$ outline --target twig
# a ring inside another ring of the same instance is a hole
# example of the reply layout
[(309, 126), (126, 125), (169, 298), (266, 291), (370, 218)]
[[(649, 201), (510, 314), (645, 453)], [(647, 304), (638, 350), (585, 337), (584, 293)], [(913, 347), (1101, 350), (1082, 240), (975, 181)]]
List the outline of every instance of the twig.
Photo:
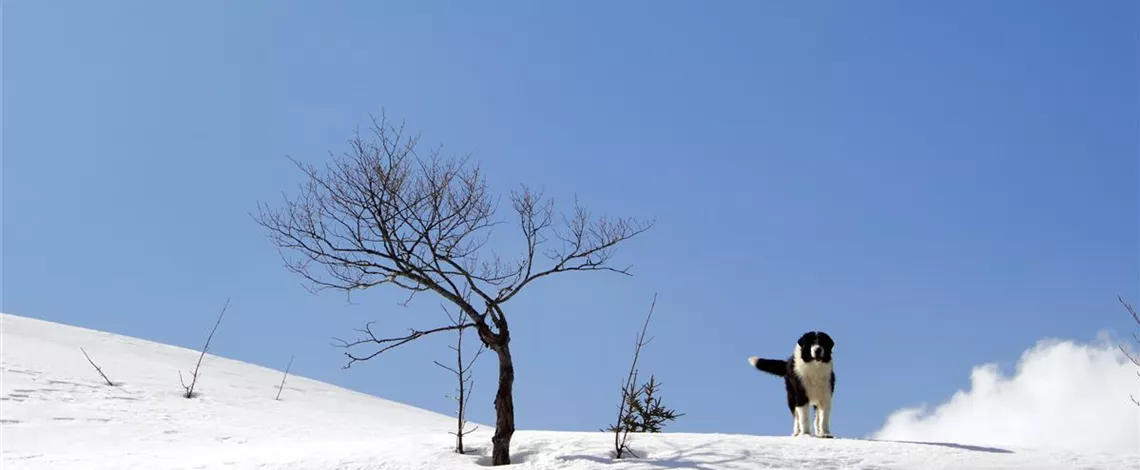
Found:
[(105, 381), (107, 385), (112, 386), (116, 386), (107, 376), (98, 365), (94, 363), (94, 362), (81, 346), (81, 350), (89, 362), (97, 371), (102, 377)]
[(221, 322), (230, 302), (228, 297), (217, 320), (206, 341), (191, 377), (191, 383), (188, 385), (183, 381), (181, 371), (179, 371), (180, 382), (186, 391), (184, 397), (189, 399), (193, 397), (193, 391), (199, 376), (199, 370), (204, 357), (208, 349), (213, 336)]
[[(1118, 301), (1122, 304), (1133, 319), (1140, 325), (1140, 316), (1133, 307), (1120, 296), (1118, 296)], [(1140, 354), (1132, 354), (1122, 344), (1118, 346), (1122, 353), (1137, 366), (1140, 367)], [(1139, 346), (1140, 344), (1140, 334), (1134, 332), (1133, 337), (1136, 341)], [(1140, 406), (1140, 401), (1135, 397), (1130, 395), (1131, 401), (1138, 406)]]
[(292, 363), (294, 358), (292, 355), (285, 371), (280, 385), (279, 386), (279, 390), (274, 400), (280, 400), (280, 396), (282, 391)]

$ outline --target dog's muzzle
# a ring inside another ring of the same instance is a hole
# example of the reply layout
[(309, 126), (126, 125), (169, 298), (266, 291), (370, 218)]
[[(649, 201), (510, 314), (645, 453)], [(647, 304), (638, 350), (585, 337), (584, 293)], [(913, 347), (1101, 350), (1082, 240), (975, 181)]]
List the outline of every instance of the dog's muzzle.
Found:
[(821, 359), (823, 350), (821, 346), (817, 345), (813, 345), (810, 349), (811, 357), (815, 359)]

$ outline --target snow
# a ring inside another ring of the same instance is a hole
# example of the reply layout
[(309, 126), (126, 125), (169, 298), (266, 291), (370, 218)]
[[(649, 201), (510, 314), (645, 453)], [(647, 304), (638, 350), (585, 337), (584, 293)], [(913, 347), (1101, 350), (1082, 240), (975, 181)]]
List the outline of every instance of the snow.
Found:
[[(452, 453), (454, 418), (296, 376), (290, 376), (280, 402), (274, 399), (282, 372), (208, 354), (204, 360), (198, 398), (182, 398), (177, 371), (190, 372), (199, 352), (149, 341), (0, 313), (0, 446), (3, 469), (260, 469), (480, 469), (489, 464), (489, 426), (483, 426), (468, 438), (471, 455)], [(659, 469), (663, 468), (726, 469), (840, 468), (889, 469), (949, 468), (990, 469), (1140, 469), (1140, 454), (1084, 453), (1052, 449), (994, 448), (950, 444), (712, 434), (669, 433), (633, 436), (633, 447), (640, 458), (611, 460), (612, 435), (602, 433), (522, 431), (516, 432), (511, 451), (515, 469)], [(81, 346), (117, 385), (108, 387), (83, 356)]]
[(979, 365), (971, 372), (969, 389), (960, 390), (943, 403), (936, 406), (919, 405), (902, 409), (889, 415), (882, 429), (872, 434), (875, 438), (899, 440), (932, 440), (1005, 446), (1063, 448), (1071, 450), (1140, 453), (1140, 408), (1128, 398), (1138, 395), (1137, 367), (1122, 348), (1122, 343), (1103, 331), (1096, 341), (1086, 343), (1052, 338), (1043, 339), (1024, 353), (1010, 374), (1005, 374), (997, 363)]

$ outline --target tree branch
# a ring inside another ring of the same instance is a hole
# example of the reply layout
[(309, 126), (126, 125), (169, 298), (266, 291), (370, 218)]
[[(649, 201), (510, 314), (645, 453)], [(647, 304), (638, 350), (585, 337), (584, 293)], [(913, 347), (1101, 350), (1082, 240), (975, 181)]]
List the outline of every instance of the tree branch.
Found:
[[(1136, 323), (1140, 326), (1140, 316), (1134, 308), (1120, 296), (1118, 296), (1118, 301), (1124, 306), (1126, 310)], [(1118, 347), (1125, 356), (1134, 364), (1138, 367), (1140, 367), (1140, 354), (1132, 354), (1125, 348), (1123, 344), (1118, 345)], [(1132, 336), (1139, 346), (1140, 344), (1140, 334), (1134, 332)], [(1138, 406), (1140, 406), (1140, 400), (1133, 396), (1130, 396), (1131, 401)], [(1140, 371), (1136, 374), (1140, 376)]]
[(354, 330), (365, 334), (365, 337), (352, 341), (347, 341), (337, 338), (333, 338), (338, 347), (346, 349), (365, 344), (375, 344), (384, 346), (379, 349), (365, 356), (356, 356), (346, 350), (345, 354), (350, 360), (342, 369), (349, 369), (354, 362), (369, 360), (387, 351), (427, 335), (445, 331), (459, 330), (476, 326), (472, 324), (466, 324), (462, 326), (452, 325), (423, 331), (411, 329), (409, 334), (401, 337), (381, 338), (376, 336), (369, 326), (374, 322), (367, 322), (365, 329), (356, 329)]
[(575, 202), (575, 214), (573, 218), (563, 217), (564, 229), (553, 235), (563, 243), (561, 247), (549, 250), (547, 257), (554, 262), (548, 269), (538, 271), (534, 270), (538, 248), (549, 239), (543, 233), (552, 226), (553, 205), (549, 201), (543, 205), (541, 194), (532, 193), (528, 188), (513, 195), (514, 207), (519, 216), (527, 246), (527, 254), (522, 260), (514, 283), (501, 289), (494, 303), (499, 304), (506, 303), (531, 282), (556, 273), (576, 271), (605, 271), (628, 275), (631, 267), (617, 268), (609, 266), (613, 249), (619, 244), (651, 229), (656, 222), (621, 218), (611, 221), (605, 217), (594, 220), (583, 206)]
[[(1138, 325), (1140, 325), (1140, 316), (1132, 306), (1131, 304), (1125, 301), (1122, 297), (1118, 296), (1118, 301), (1124, 306), (1126, 310)], [(1119, 348), (1125, 356), (1131, 360), (1135, 365), (1140, 366), (1140, 354), (1132, 354), (1122, 345), (1118, 345)], [(1132, 335), (1137, 344), (1140, 345), (1140, 335), (1134, 332)]]

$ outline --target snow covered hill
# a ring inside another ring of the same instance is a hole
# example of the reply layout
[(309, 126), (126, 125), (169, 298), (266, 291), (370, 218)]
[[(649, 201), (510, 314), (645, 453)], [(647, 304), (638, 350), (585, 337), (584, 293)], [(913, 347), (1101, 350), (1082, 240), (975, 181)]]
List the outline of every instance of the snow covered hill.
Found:
[[(489, 464), (489, 430), (485, 425), (468, 439), (477, 452), (467, 456), (451, 453), (453, 418), (299, 377), (290, 377), (281, 401), (273, 400), (282, 372), (207, 354), (197, 399), (181, 398), (177, 375), (191, 370), (199, 355), (197, 351), (96, 331), (0, 313), (0, 447), (4, 469), (303, 469), (477, 469)], [(1041, 449), (998, 449), (945, 444), (707, 434), (663, 434), (635, 437), (633, 445), (641, 458), (614, 462), (609, 457), (611, 436), (600, 433), (518, 431), (513, 446), (514, 467), (532, 469), (659, 469), (664, 468), (725, 469), (785, 468), (942, 469), (1139, 469), (1138, 455), (1081, 454)], [(117, 385), (107, 386), (79, 349), (83, 347)]]

